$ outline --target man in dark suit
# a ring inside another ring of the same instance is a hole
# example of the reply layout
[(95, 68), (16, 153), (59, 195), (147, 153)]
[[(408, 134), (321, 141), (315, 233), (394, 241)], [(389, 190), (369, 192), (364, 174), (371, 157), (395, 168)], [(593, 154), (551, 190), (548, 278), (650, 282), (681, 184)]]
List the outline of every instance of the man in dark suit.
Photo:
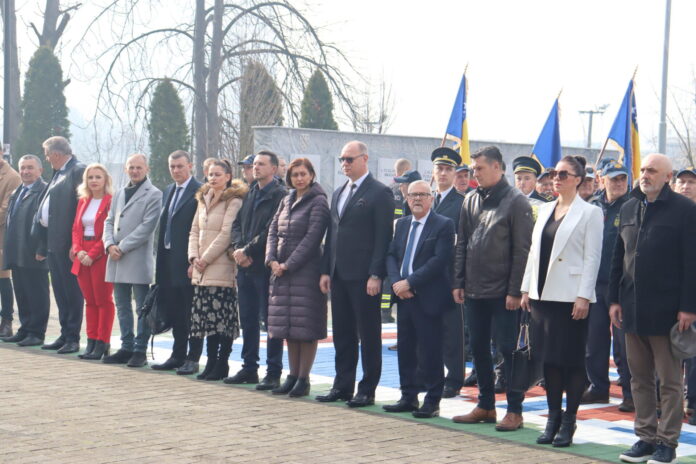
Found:
[(164, 363), (152, 365), (153, 370), (170, 370), (179, 368), (176, 373), (184, 375), (192, 374), (198, 371), (198, 362), (188, 361), (185, 366), (193, 291), (193, 287), (188, 272), (190, 265), (188, 261), (188, 246), (190, 229), (197, 207), (195, 194), (201, 185), (192, 175), (192, 165), (190, 153), (178, 149), (169, 155), (168, 160), (170, 173), (174, 182), (167, 187), (164, 194), (164, 205), (160, 216), (155, 281), (160, 286), (159, 303), (168, 310), (174, 338), (174, 342), (171, 356)]
[(18, 309), (18, 314), (21, 326), (14, 336), (3, 338), (3, 341), (16, 343), (20, 346), (35, 346), (43, 344), (50, 308), (48, 270), (45, 260), (38, 261), (36, 255), (38, 244), (37, 237), (31, 234), (33, 219), (46, 184), (41, 178), (42, 164), (39, 158), (33, 155), (26, 155), (19, 159), (19, 167), (22, 185), (16, 189), (10, 198), (6, 219), (6, 231), (4, 239), (4, 257), (3, 268), (12, 270), (12, 277)]
[[(345, 399), (350, 407), (360, 407), (374, 404), (374, 393), (381, 375), (381, 333), (380, 296), (382, 281), (386, 274), (386, 256), (391, 239), (394, 208), (393, 194), (389, 188), (373, 178), (368, 171), (368, 153), (366, 144), (354, 140), (344, 146), (339, 158), (343, 172), (350, 179), (335, 191), (332, 198), (331, 217), (327, 233), (322, 263), (321, 289), (325, 293), (331, 292), (332, 318), (336, 376), (329, 394), (316, 397), (318, 401), (329, 402)], [(359, 383), (357, 395), (353, 398), (359, 346), (361, 351), (363, 378)]]
[[(464, 383), (465, 365), (464, 330), (464, 305), (456, 304), (451, 298), (450, 305), (447, 311), (443, 311), (444, 326), (442, 339), (444, 364), (447, 369), (443, 393), (443, 397), (450, 398), (457, 395)], [(458, 225), (464, 196), (457, 191), (454, 185), (456, 169), (461, 163), (461, 156), (451, 148), (445, 147), (439, 147), (433, 151), (431, 158), (433, 165), (433, 175), (436, 187), (432, 210), (438, 214), (449, 218), (454, 224)], [(453, 259), (449, 259), (448, 264), (449, 277), (453, 276)]]
[[(454, 302), (448, 290), (452, 280), (451, 264), (454, 247), (454, 224), (450, 219), (431, 210), (433, 200), (429, 185), (423, 181), (416, 181), (409, 186), (407, 197), (413, 215), (402, 218), (397, 221), (395, 233), (387, 257), (387, 270), (397, 301), (398, 315), (397, 324), (399, 349), (398, 354), (400, 381), (402, 397), (396, 404), (382, 406), (386, 412), (402, 412), (411, 411), (416, 418), (431, 418), (439, 415), (439, 403), (443, 393), (444, 379), (442, 351), (443, 313), (453, 310)], [(427, 391), (423, 405), (419, 408), (418, 396), (419, 388), (416, 378), (416, 368), (420, 368)]]
[(79, 351), (80, 330), (82, 322), (84, 300), (75, 275), (71, 273), (72, 263), (71, 258), (72, 228), (78, 200), (76, 188), (81, 184), (85, 165), (73, 156), (70, 144), (64, 137), (54, 136), (44, 142), (43, 147), (46, 158), (54, 170), (52, 178), (43, 193), (40, 205), (35, 217), (34, 225), (40, 237), (40, 244), (37, 254), (41, 259), (47, 259), (54, 296), (58, 307), (61, 335), (52, 343), (41, 347), (47, 350), (56, 350), (60, 355)]

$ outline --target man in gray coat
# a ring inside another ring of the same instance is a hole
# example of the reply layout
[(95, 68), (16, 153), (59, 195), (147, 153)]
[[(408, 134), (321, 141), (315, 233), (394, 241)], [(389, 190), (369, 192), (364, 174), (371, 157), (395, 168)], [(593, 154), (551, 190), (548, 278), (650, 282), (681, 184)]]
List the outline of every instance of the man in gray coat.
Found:
[(126, 170), (130, 182), (114, 195), (108, 217), (105, 222), (103, 238), (105, 249), (108, 255), (105, 281), (114, 283), (114, 297), (121, 334), (121, 348), (114, 354), (105, 358), (103, 362), (110, 364), (126, 364), (130, 367), (141, 367), (147, 364), (145, 351), (150, 334), (144, 320), (138, 320), (136, 336), (134, 332), (134, 319), (131, 301), (134, 294), (137, 308), (142, 305), (153, 279), (154, 267), (154, 234), (159, 218), (161, 208), (162, 192), (153, 185), (147, 176), (149, 170), (146, 156), (140, 154), (133, 154), (126, 161)]

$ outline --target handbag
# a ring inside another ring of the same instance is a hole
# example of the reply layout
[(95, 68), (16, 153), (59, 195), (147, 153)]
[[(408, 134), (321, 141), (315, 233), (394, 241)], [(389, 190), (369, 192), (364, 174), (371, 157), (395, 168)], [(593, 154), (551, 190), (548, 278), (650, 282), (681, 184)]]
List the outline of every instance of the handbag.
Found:
[(139, 320), (144, 318), (153, 336), (161, 334), (171, 329), (172, 327), (170, 315), (168, 313), (165, 308), (158, 304), (159, 300), (159, 286), (155, 284), (151, 286), (147, 294), (141, 307), (137, 309), (138, 318)]
[(525, 311), (524, 312), (520, 326), (520, 332), (518, 337), (517, 348), (512, 354), (512, 361), (511, 378), (508, 383), (510, 391), (525, 392), (530, 388), (538, 383), (543, 377), (543, 364), (533, 358), (531, 350), (531, 345), (529, 333), (529, 313)]

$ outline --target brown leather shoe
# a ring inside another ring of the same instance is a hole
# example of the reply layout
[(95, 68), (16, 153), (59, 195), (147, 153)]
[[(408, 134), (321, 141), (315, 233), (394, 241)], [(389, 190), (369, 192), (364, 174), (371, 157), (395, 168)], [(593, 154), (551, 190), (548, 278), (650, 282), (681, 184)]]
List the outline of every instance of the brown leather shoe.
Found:
[(463, 415), (455, 416), (451, 419), (456, 423), (471, 424), (478, 423), (496, 423), (496, 410), (485, 410), (476, 406), (470, 413)]
[(523, 427), (523, 419), (521, 414), (507, 412), (501, 422), (496, 425), (496, 431), (514, 431), (519, 429)]

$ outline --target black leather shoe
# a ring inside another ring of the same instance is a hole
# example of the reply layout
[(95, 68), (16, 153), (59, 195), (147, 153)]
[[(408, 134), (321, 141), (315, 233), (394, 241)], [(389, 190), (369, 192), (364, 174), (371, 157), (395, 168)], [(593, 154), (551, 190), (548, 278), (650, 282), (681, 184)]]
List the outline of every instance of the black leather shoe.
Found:
[(23, 333), (18, 332), (13, 335), (8, 337), (4, 337), (0, 338), (3, 342), (12, 343), (17, 343), (21, 341), (25, 338), (27, 337), (27, 335)]
[(61, 348), (62, 348), (65, 343), (65, 339), (62, 337), (57, 338), (53, 343), (43, 345), (42, 348), (44, 350), (57, 350)]
[(185, 363), (185, 361), (170, 357), (164, 363), (151, 365), (151, 369), (165, 371), (169, 370), (173, 370), (183, 366)]
[(430, 403), (424, 403), (420, 408), (412, 412), (413, 417), (418, 418), (431, 418), (438, 417), (440, 412), (439, 405)]
[(256, 384), (259, 382), (258, 373), (255, 371), (242, 369), (233, 376), (225, 378), (223, 381), (226, 384)]
[(374, 405), (374, 395), (369, 396), (363, 393), (359, 393), (350, 400), (346, 402), (347, 406), (353, 408), (360, 407), (364, 407)]
[(106, 343), (100, 340), (96, 340), (94, 348), (90, 353), (85, 353), (82, 357), (82, 359), (87, 360), (101, 360), (105, 356), (109, 356), (110, 347), (110, 343)]
[(78, 358), (84, 359), (85, 355), (88, 355), (92, 353), (94, 349), (96, 343), (96, 339), (89, 339), (88, 337), (87, 344), (87, 345), (84, 352), (83, 353), (78, 355)]
[[(182, 365), (176, 368), (176, 375), (193, 375), (199, 371), (199, 363), (191, 360), (185, 360)], [(151, 367), (155, 370), (155, 365)], [(161, 368), (158, 370), (166, 370)]]
[(559, 430), (561, 423), (562, 414), (562, 410), (554, 410), (549, 412), (544, 432), (536, 440), (536, 444), (551, 444), (554, 440)]
[(36, 336), (32, 335), (28, 335), (21, 340), (17, 342), (17, 346), (23, 347), (27, 347), (36, 346), (42, 345), (44, 340)]
[(147, 358), (145, 352), (134, 352), (131, 358), (127, 361), (127, 366), (136, 368), (139, 367), (143, 367), (147, 365)]
[(78, 352), (80, 348), (80, 346), (78, 342), (66, 342), (61, 348), (57, 350), (57, 354), (68, 354)]
[(338, 389), (333, 388), (325, 395), (318, 395), (315, 399), (320, 402), (327, 402), (346, 401), (350, 401), (353, 397), (352, 393), (345, 392)]
[(266, 375), (261, 382), (256, 385), (255, 389), (262, 391), (268, 390), (272, 390), (280, 386), (280, 378), (274, 376)]
[(289, 397), (297, 398), (300, 397), (308, 396), (310, 392), (311, 385), (308, 378), (298, 378), (293, 388), (288, 394)]
[(576, 415), (564, 412), (561, 421), (561, 426), (552, 443), (552, 447), (567, 447), (571, 445), (576, 428)]
[(103, 358), (102, 362), (108, 364), (126, 364), (131, 358), (134, 352), (122, 349), (120, 349), (112, 355)]
[(296, 376), (288, 375), (285, 380), (283, 384), (276, 388), (270, 392), (274, 395), (281, 395), (288, 394), (293, 388), (298, 379)]
[(412, 400), (404, 397), (402, 397), (397, 403), (389, 405), (383, 405), (382, 407), (384, 411), (392, 413), (410, 412), (418, 410), (419, 406), (419, 403), (417, 399)]
[(445, 398), (451, 398), (455, 397), (459, 394), (460, 388), (455, 388), (451, 386), (446, 386), (443, 388), (443, 392), (442, 397)]

